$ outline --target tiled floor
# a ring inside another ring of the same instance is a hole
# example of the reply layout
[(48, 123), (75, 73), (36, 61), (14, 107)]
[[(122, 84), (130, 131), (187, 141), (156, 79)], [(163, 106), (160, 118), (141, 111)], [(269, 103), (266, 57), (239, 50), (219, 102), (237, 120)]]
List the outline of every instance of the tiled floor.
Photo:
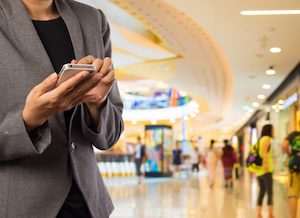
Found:
[[(206, 172), (204, 171), (199, 174), (188, 177), (184, 175), (178, 178), (145, 179), (144, 184), (138, 186), (136, 178), (109, 179), (105, 179), (108, 188), (113, 200), (115, 206), (115, 210), (110, 218), (203, 218), (256, 218), (256, 213), (255, 209), (257, 190), (257, 185), (255, 181), (251, 181), (247, 175), (240, 180), (236, 181), (233, 189), (224, 189), (222, 182), (222, 172), (219, 170), (219, 177), (217, 185), (212, 189), (209, 188), (206, 181)], [(286, 187), (275, 182), (274, 193), (275, 206), (274, 211), (276, 218), (288, 218), (288, 213), (286, 199)], [(267, 217), (267, 210), (265, 207), (264, 216)]]

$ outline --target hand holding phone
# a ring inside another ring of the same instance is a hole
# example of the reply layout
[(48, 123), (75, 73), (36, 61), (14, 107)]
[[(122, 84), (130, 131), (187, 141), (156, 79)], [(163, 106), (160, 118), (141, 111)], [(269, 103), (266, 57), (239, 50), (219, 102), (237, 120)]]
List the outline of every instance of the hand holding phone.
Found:
[(59, 76), (56, 87), (60, 85), (62, 83), (69, 79), (80, 72), (85, 71), (89, 72), (90, 74), (95, 73), (96, 73), (96, 69), (95, 69), (94, 65), (90, 64), (65, 64), (61, 69), (61, 70), (58, 76)]
[(107, 97), (110, 91), (111, 90), (115, 80), (115, 73), (112, 65), (112, 61), (110, 57), (106, 57), (103, 59), (96, 58), (90, 55), (85, 57), (78, 61), (74, 60), (70, 63), (75, 64), (92, 64), (95, 66), (96, 70), (96, 74), (98, 74), (102, 75), (102, 78), (100, 83), (88, 92), (87, 92), (82, 100), (83, 103), (85, 103), (90, 106), (91, 105), (95, 105), (95, 107), (97, 107), (103, 103)]
[(60, 112), (68, 110), (81, 103), (83, 98), (86, 93), (96, 85), (101, 82), (102, 76), (97, 74), (92, 75), (86, 71), (80, 71), (80, 72), (71, 77), (61, 84), (55, 88), (58, 80), (58, 75), (55, 73), (52, 74), (39, 84), (34, 87), (27, 96), (22, 115), (24, 123), (28, 132), (41, 125), (50, 117)]

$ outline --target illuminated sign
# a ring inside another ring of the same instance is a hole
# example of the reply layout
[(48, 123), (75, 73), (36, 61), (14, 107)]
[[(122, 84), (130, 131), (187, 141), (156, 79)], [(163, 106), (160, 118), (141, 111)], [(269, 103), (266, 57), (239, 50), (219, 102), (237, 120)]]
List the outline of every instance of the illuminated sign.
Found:
[(285, 100), (284, 101), (283, 105), (283, 109), (286, 109), (287, 108), (294, 103), (297, 102), (298, 98), (298, 93), (294, 93), (294, 94), (290, 96)]

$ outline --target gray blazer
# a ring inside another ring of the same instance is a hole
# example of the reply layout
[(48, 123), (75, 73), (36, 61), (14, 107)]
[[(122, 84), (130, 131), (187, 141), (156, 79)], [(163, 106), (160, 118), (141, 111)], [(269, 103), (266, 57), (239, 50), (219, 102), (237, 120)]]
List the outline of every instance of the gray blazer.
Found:
[[(73, 176), (82, 192), (93, 218), (107, 218), (113, 210), (113, 206), (98, 169), (95, 158), (92, 145), (103, 150), (108, 149), (116, 143), (123, 130), (122, 111), (122, 104), (116, 82), (99, 117), (100, 121), (96, 132), (89, 128), (91, 121), (86, 110), (83, 105), (77, 106), (71, 119), (69, 132), (67, 132), (63, 112), (49, 118), (47, 122), (28, 135), (24, 126), (21, 114), (27, 96), (31, 89), (54, 71), (49, 58), (38, 36), (27, 12), (21, 0), (0, 0), (0, 136), (0, 218), (55, 218), (66, 198), (70, 189)], [(106, 19), (102, 12), (98, 10), (71, 0), (55, 0), (57, 8), (68, 28), (74, 48), (76, 60), (89, 54), (102, 58), (111, 55), (110, 30)]]

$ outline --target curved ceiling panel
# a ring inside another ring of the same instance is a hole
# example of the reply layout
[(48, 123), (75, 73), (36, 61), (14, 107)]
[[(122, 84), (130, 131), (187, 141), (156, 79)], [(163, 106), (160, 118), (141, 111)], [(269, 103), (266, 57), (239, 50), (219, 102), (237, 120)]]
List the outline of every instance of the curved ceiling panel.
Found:
[[(232, 75), (231, 70), (220, 49), (211, 37), (191, 19), (170, 5), (160, 0), (143, 1), (137, 0), (110, 0), (114, 3), (141, 21), (152, 33), (158, 37), (160, 45), (182, 57), (177, 59), (171, 60), (176, 64), (176, 68), (175, 72), (164, 76), (164, 72), (157, 72), (160, 79), (173, 86), (189, 92), (194, 95), (203, 97), (207, 102), (210, 109), (209, 118), (214, 117), (210, 119), (213, 123), (220, 121), (228, 112), (231, 106), (232, 98)], [(147, 63), (135, 67), (133, 65), (120, 69), (123, 71), (129, 72), (133, 74), (151, 76), (154, 70), (154, 63)]]

